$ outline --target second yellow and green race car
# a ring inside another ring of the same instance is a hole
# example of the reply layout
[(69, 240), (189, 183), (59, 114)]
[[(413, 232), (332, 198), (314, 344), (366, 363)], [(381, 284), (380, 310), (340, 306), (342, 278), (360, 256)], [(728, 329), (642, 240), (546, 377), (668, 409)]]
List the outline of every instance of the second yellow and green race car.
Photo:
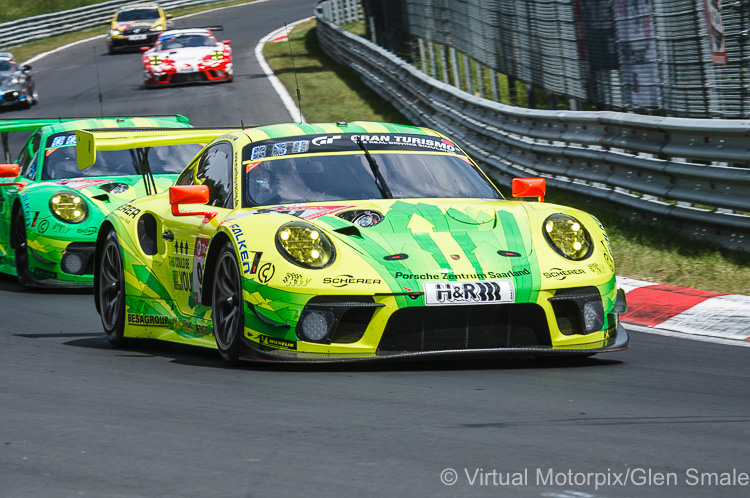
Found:
[[(594, 216), (572, 208), (536, 201), (506, 200), (475, 163), (450, 138), (428, 129), (384, 123), (344, 122), (327, 124), (280, 124), (236, 131), (213, 139), (186, 167), (170, 190), (129, 202), (107, 216), (98, 233), (95, 260), (95, 300), (107, 337), (117, 347), (130, 338), (150, 338), (214, 348), (231, 364), (239, 360), (320, 361), (503, 355), (585, 355), (627, 349), (629, 339), (617, 316), (625, 310), (624, 294), (617, 289), (611, 248), (604, 229)], [(95, 159), (80, 152), (82, 148), (95, 152), (125, 146), (127, 139), (115, 145), (116, 132), (78, 132), (79, 160), (83, 168)], [(516, 179), (513, 194), (543, 199), (545, 193), (542, 179)], [(170, 137), (152, 133), (153, 144), (168, 144), (179, 132)]]

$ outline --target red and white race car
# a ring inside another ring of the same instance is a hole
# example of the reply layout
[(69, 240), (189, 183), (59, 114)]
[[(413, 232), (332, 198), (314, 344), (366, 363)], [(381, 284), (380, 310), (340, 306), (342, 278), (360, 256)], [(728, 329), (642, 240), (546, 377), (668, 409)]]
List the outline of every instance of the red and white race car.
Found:
[(217, 41), (212, 31), (222, 30), (219, 26), (209, 28), (193, 28), (170, 30), (159, 35), (153, 47), (149, 48), (145, 47), (142, 58), (144, 82), (147, 87), (155, 87), (176, 84), (229, 81), (233, 80), (233, 69), (231, 44), (229, 40)]

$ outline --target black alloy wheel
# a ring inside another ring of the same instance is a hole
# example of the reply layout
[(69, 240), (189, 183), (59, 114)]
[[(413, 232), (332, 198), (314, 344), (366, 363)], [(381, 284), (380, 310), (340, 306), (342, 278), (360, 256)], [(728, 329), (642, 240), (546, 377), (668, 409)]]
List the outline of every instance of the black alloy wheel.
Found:
[(120, 347), (124, 344), (125, 308), (125, 279), (121, 248), (116, 232), (113, 230), (107, 235), (101, 255), (99, 268), (97, 293), (99, 298), (101, 320), (107, 338), (112, 346)]
[(222, 249), (215, 267), (212, 292), (212, 320), (214, 337), (220, 354), (226, 362), (232, 365), (238, 363), (242, 333), (244, 328), (242, 288), (238, 261), (231, 243), (227, 243)]
[(14, 218), (13, 227), (13, 247), (15, 247), (15, 259), (18, 283), (23, 287), (29, 286), (32, 282), (28, 267), (29, 262), (28, 247), (26, 231), (26, 224), (22, 210), (18, 209)]

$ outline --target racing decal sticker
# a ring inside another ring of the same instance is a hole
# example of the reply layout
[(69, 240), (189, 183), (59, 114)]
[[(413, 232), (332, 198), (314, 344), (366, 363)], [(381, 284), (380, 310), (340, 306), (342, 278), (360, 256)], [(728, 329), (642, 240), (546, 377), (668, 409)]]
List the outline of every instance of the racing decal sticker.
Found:
[(282, 281), (283, 284), (290, 287), (306, 287), (310, 282), (312, 278), (306, 278), (302, 275), (298, 273), (287, 273), (284, 277)]
[(592, 264), (588, 264), (588, 267), (591, 272), (595, 274), (600, 275), (605, 274), (607, 271), (603, 266), (598, 263), (590, 263)]
[(226, 219), (225, 221), (232, 222), (251, 215), (260, 214), (286, 214), (303, 219), (316, 219), (320, 217), (333, 214), (342, 210), (353, 208), (355, 206), (311, 206), (304, 204), (294, 204), (282, 206), (245, 211), (239, 214)]
[(587, 272), (583, 269), (573, 269), (565, 270), (558, 268), (552, 268), (547, 272), (542, 273), (545, 278), (552, 278), (558, 280), (566, 280), (567, 276), (576, 275), (583, 275)]
[(76, 190), (80, 190), (86, 188), (103, 184), (112, 181), (107, 179), (101, 180), (77, 179), (73, 179), (71, 180), (61, 180), (55, 183)]
[(243, 275), (251, 272), (251, 265), (249, 261), (249, 253), (247, 249), (247, 246), (243, 231), (237, 224), (234, 224), (229, 227), (233, 234), (237, 243), (240, 259), (243, 271)]
[(530, 275), (530, 271), (527, 267), (520, 270), (513, 270), (505, 272), (501, 272), (489, 271), (485, 273), (469, 274), (457, 273), (426, 273), (418, 274), (406, 273), (399, 271), (395, 272), (394, 277), (398, 279), (417, 280), (447, 280), (451, 281), (469, 279), (505, 279), (515, 277), (520, 277)]
[(323, 279), (323, 283), (335, 287), (344, 287), (351, 284), (368, 285), (375, 285), (383, 283), (381, 279), (363, 278), (358, 278), (348, 274), (346, 275), (341, 275), (334, 277), (327, 277)]
[(275, 266), (271, 263), (266, 263), (262, 265), (258, 273), (258, 279), (261, 283), (266, 284), (272, 279), (275, 273)]
[(444, 283), (426, 282), (424, 286), (425, 305), (461, 305), (484, 304), (515, 303), (515, 290), (512, 280), (488, 280), (490, 281), (448, 282)]
[(260, 345), (266, 346), (278, 349), (291, 350), (297, 350), (297, 342), (272, 337), (260, 334), (258, 336), (258, 341)]
[(194, 249), (192, 270), (193, 282), (193, 298), (195, 303), (200, 303), (202, 298), (202, 285), (203, 275), (209, 240), (209, 238), (197, 237)]
[(129, 223), (139, 215), (141, 211), (139, 208), (135, 207), (128, 203), (121, 206), (114, 211), (116, 215), (126, 222)]
[(148, 315), (144, 314), (128, 313), (127, 316), (127, 321), (128, 325), (148, 327), (162, 327), (167, 328), (171, 326), (171, 319), (165, 316), (157, 315)]

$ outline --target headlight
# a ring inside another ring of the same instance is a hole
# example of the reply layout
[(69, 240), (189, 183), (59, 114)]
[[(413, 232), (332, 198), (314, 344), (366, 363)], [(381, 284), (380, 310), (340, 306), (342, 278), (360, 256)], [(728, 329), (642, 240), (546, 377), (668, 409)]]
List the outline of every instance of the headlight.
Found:
[(550, 216), (545, 220), (543, 229), (545, 237), (549, 244), (562, 256), (568, 259), (575, 260), (582, 260), (590, 256), (593, 248), (589, 234), (581, 223), (573, 217), (565, 214), (558, 213)]
[(335, 257), (334, 247), (326, 235), (320, 230), (311, 224), (299, 221), (295, 221), (283, 225), (276, 234), (276, 242), (277, 248), (282, 255), (293, 263), (306, 268), (324, 268), (330, 265)]
[(151, 31), (162, 31), (164, 30), (164, 26), (162, 25), (158, 25), (150, 28)]
[(56, 194), (50, 199), (50, 209), (54, 216), (67, 223), (80, 223), (86, 219), (88, 215), (88, 207), (83, 197), (73, 192), (64, 191)]
[(149, 59), (149, 64), (152, 65), (158, 65), (162, 62), (159, 56), (151, 56)]
[(15, 77), (15, 76), (11, 78), (10, 77), (9, 84), (12, 85), (18, 85), (24, 82), (24, 79), (20, 77)]
[(114, 36), (122, 34), (120, 33), (122, 32), (116, 29), (112, 29), (110, 32), (110, 35)]
[(222, 51), (216, 51), (211, 55), (211, 59), (214, 60), (222, 60), (224, 56), (224, 55)]

